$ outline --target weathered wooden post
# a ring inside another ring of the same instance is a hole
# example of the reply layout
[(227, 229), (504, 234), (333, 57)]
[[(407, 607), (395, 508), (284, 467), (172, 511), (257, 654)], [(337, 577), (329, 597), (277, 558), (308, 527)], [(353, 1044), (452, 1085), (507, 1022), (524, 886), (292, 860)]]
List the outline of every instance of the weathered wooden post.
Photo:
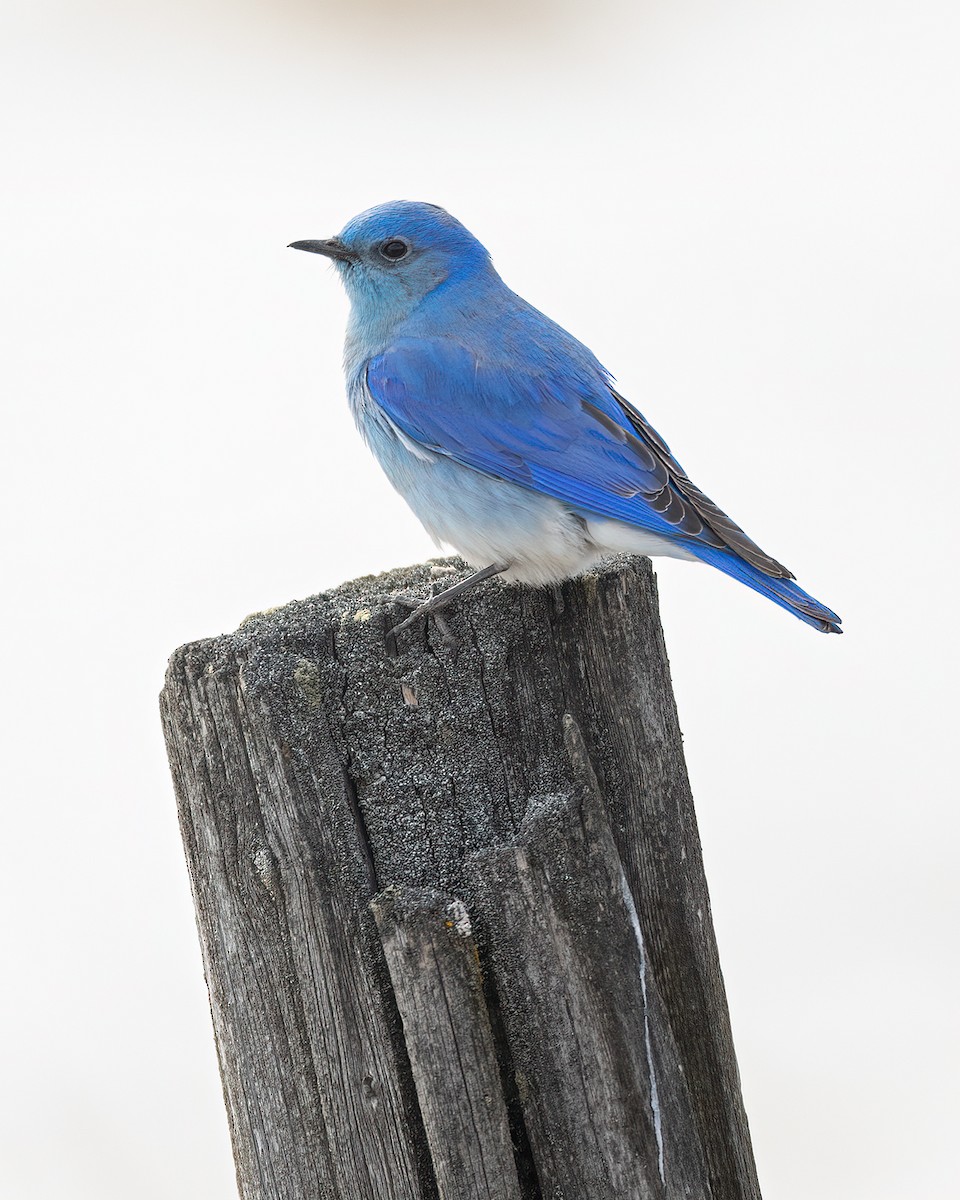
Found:
[(237, 633), (183, 647), (171, 659), (162, 707), (197, 915), (241, 1196), (246, 1200), (620, 1200), (759, 1198), (650, 564), (627, 559), (550, 591), (485, 585), (448, 615), (460, 648), (446, 648), (434, 627), (404, 636), (396, 653), (386, 633), (402, 612), (390, 595), (455, 581), (460, 565), (434, 564), (359, 581), (246, 621)]

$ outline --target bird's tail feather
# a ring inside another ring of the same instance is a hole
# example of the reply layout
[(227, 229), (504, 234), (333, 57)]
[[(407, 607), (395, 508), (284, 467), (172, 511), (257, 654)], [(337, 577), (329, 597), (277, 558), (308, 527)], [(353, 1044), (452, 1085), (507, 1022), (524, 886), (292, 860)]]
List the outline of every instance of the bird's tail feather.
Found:
[(743, 583), (788, 611), (801, 620), (822, 632), (843, 633), (840, 627), (841, 619), (838, 615), (804, 591), (792, 580), (768, 576), (730, 551), (697, 546), (695, 551), (699, 558)]

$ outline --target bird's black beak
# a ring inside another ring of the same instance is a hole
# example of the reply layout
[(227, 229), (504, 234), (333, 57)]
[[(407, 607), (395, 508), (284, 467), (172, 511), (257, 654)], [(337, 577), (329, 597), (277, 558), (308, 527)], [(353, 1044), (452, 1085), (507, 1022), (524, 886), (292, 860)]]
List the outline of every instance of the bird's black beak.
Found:
[(352, 263), (358, 260), (358, 256), (351, 251), (337, 238), (325, 240), (301, 240), (292, 243), (287, 247), (323, 255), (338, 261)]

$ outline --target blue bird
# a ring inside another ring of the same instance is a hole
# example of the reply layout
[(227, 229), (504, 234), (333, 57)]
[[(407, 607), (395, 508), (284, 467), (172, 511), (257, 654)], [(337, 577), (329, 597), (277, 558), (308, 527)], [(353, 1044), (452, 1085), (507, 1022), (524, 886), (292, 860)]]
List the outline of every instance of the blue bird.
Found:
[(335, 263), (352, 304), (344, 349), (348, 396), (358, 427), (388, 477), (438, 544), (448, 544), (479, 570), (467, 580), (420, 605), (395, 632), (492, 575), (538, 586), (577, 576), (600, 558), (619, 552), (669, 556), (708, 563), (750, 587), (820, 631), (840, 633), (840, 617), (796, 585), (792, 573), (760, 549), (714, 502), (693, 484), (655, 429), (613, 388), (612, 377), (584, 345), (505, 286), (481, 243), (444, 209), (425, 203), (398, 201), (375, 207), (352, 219), (336, 238), (293, 242), (292, 247), (326, 256)]

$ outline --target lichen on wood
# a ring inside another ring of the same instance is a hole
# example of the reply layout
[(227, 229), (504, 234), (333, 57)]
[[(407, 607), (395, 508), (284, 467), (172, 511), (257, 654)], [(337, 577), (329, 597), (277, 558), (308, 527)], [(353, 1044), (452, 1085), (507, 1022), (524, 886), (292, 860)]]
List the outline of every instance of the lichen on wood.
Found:
[(171, 658), (162, 708), (195, 904), (240, 1187), (244, 1200), (473, 1200), (712, 1197), (716, 1200), (756, 1200), (759, 1194), (741, 1097), (699, 846), (649, 561), (621, 560), (550, 590), (488, 583), (461, 599), (448, 615), (455, 651), (429, 622), (391, 643), (388, 630), (407, 612), (393, 598), (463, 578), (463, 563), (446, 561), (368, 578), (248, 619), (235, 633), (184, 647)]

